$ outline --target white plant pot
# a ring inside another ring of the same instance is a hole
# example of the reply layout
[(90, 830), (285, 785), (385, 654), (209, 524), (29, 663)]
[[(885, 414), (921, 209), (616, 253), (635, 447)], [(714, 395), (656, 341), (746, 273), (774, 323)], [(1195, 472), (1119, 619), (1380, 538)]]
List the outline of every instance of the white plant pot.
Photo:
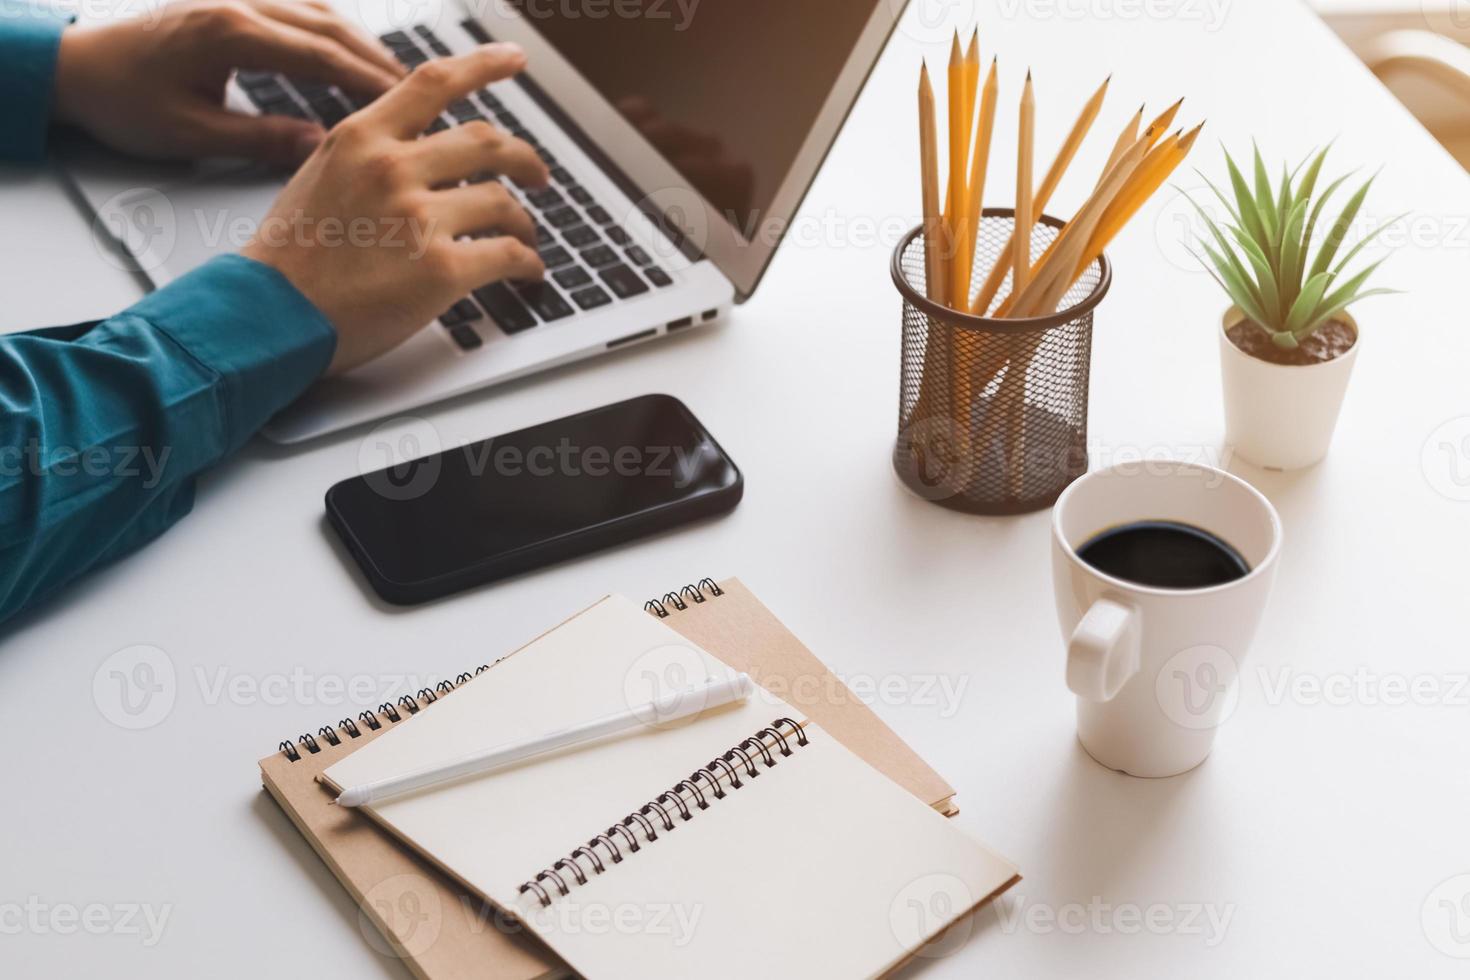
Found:
[(1226, 445), (1246, 461), (1263, 468), (1285, 470), (1301, 468), (1320, 462), (1328, 450), (1349, 379), (1362, 340), (1356, 321), (1346, 312), (1338, 315), (1355, 333), (1356, 341), (1346, 353), (1330, 361), (1308, 365), (1280, 365), (1261, 360), (1240, 350), (1226, 335), (1226, 329), (1245, 318), (1243, 313), (1232, 305), (1223, 318), (1219, 338), (1226, 425)]

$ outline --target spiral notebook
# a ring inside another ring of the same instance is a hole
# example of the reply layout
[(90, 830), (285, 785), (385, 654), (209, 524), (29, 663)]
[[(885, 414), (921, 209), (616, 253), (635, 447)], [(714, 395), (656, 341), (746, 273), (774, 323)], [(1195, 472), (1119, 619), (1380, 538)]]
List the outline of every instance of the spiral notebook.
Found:
[[(632, 731), (366, 807), (367, 814), (489, 906), (545, 943), (574, 971), (589, 976), (661, 975), (742, 978), (771, 972), (821, 978), (877, 976), (890, 971), (928, 941), (1017, 880), (1016, 870), (854, 753), (810, 713), (775, 696), (757, 671), (757, 696), (672, 726)], [(623, 598), (611, 595), (495, 666), (491, 682), (466, 685), (324, 769), (323, 780), (336, 789), (397, 774), (462, 753), (469, 747), (501, 743), (618, 710), (632, 701), (732, 672), (730, 667)]]

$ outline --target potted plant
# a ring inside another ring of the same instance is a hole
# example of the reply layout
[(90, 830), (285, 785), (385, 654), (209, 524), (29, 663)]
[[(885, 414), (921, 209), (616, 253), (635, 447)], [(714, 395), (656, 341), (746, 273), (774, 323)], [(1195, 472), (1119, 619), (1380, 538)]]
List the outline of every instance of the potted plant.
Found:
[[(1226, 442), (1248, 461), (1264, 468), (1291, 469), (1313, 465), (1326, 454), (1361, 339), (1358, 324), (1347, 308), (1361, 299), (1394, 290), (1363, 288), (1382, 259), (1352, 273), (1347, 268), (1364, 246), (1397, 219), (1382, 224), (1338, 255), (1374, 180), (1369, 177), (1330, 223), (1324, 215), (1324, 206), (1349, 176), (1339, 177), (1314, 197), (1327, 151), (1325, 147), (1315, 152), (1296, 178), (1283, 167), (1280, 181), (1273, 187), (1258, 149), (1254, 153), (1253, 186), (1249, 184), (1227, 151), (1225, 155), (1232, 192), (1228, 196), (1206, 178), (1206, 183), (1223, 205), (1230, 220), (1218, 220), (1191, 198), (1210, 235), (1198, 240), (1206, 256), (1199, 259), (1233, 302), (1221, 321), (1219, 339), (1226, 420)], [(1322, 226), (1328, 229), (1319, 244), (1313, 238)]]

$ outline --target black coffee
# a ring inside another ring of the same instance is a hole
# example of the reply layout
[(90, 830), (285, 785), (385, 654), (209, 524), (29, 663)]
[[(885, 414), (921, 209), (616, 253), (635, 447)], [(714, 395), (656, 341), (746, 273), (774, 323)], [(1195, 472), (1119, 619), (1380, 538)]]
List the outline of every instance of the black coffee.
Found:
[(1108, 529), (1096, 535), (1077, 550), (1078, 556), (1090, 566), (1110, 576), (1146, 586), (1168, 589), (1196, 589), (1228, 583), (1249, 574), (1249, 565), (1232, 546), (1207, 531), (1182, 523), (1167, 521), (1138, 521)]

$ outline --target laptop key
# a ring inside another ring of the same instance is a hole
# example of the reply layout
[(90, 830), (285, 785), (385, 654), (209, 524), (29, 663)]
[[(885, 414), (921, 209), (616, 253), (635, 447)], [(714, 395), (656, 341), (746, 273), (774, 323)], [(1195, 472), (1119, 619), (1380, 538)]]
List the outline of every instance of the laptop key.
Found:
[(599, 245), (581, 252), (582, 260), (594, 268), (616, 264), (619, 260), (617, 256), (607, 245)]
[(643, 270), (648, 279), (656, 286), (662, 288), (672, 284), (672, 278), (663, 270), (657, 266), (649, 266)]
[(474, 291), (473, 295), (505, 333), (514, 334), (534, 326), (537, 322), (534, 316), (508, 286), (501, 282), (495, 282)]
[(544, 281), (517, 283), (516, 290), (532, 309), (543, 319), (549, 322), (566, 317), (575, 312), (552, 284)]
[(593, 197), (582, 185), (571, 185), (568, 189), (568, 193), (575, 202), (585, 206), (593, 203)]
[(594, 285), (572, 293), (572, 298), (582, 310), (587, 310), (609, 304), (611, 299), (607, 292), (598, 286)]
[(507, 110), (502, 110), (495, 114), (498, 121), (506, 128), (516, 128), (520, 126), (520, 120), (515, 114)]
[(546, 212), (545, 217), (548, 223), (557, 229), (566, 228), (581, 223), (581, 218), (573, 208), (565, 206), (560, 206)]
[(451, 128), (442, 116), (434, 119), (425, 132), (426, 135), (433, 135)]
[(611, 215), (602, 207), (598, 205), (594, 205), (586, 209), (590, 219), (598, 224), (609, 224), (613, 221)]
[(503, 105), (501, 101), (487, 89), (482, 89), (476, 94), (481, 104), (490, 110), (496, 112), (502, 110)]
[(396, 30), (387, 33), (380, 36), (380, 40), (386, 45), (391, 48), (409, 47), (410, 48), (415, 47), (413, 40), (403, 31)]
[(598, 274), (620, 299), (627, 299), (645, 292), (649, 291), (649, 286), (629, 267), (621, 264), (600, 270)]
[(453, 327), (462, 324), (482, 319), (482, 315), (478, 307), (470, 300), (464, 298), (439, 317), (441, 323), (447, 327)]
[(261, 102), (257, 104), (263, 115), (278, 116), (284, 116), (301, 119), (306, 119), (308, 114), (292, 99), (283, 93), (279, 98), (268, 102)]
[(557, 182), (564, 185), (570, 185), (576, 182), (573, 177), (565, 168), (554, 165), (549, 165), (551, 168), (550, 172), (553, 179)]
[(626, 257), (635, 264), (641, 266), (645, 266), (651, 264), (652, 260), (646, 251), (637, 245), (632, 245), (625, 250)]
[(555, 239), (550, 230), (538, 222), (535, 227), (538, 248), (547, 246), (555, 243)]
[(531, 191), (526, 194), (527, 199), (537, 208), (545, 210), (565, 203), (564, 198), (554, 187), (548, 187), (543, 189)]
[(607, 236), (612, 240), (614, 244), (621, 246), (626, 246), (632, 241), (627, 232), (620, 226), (613, 225), (605, 229)]
[(540, 249), (540, 255), (547, 269), (554, 269), (572, 263), (574, 257), (565, 249), (560, 246), (555, 245)]
[(555, 167), (558, 163), (558, 159), (548, 150), (543, 146), (537, 146), (536, 151), (538, 155), (547, 167)]
[(451, 51), (434, 33), (427, 25), (416, 25), (414, 30), (424, 41), (435, 54), (441, 57), (447, 57), (451, 55)]
[(333, 96), (329, 94), (313, 99), (310, 103), (310, 107), (326, 128), (331, 128), (347, 117), (349, 111)]
[(577, 248), (583, 248), (600, 242), (600, 237), (596, 230), (586, 225), (577, 225), (563, 230), (563, 236), (570, 245)]
[(448, 108), (449, 113), (460, 123), (464, 123), (477, 120), (484, 120), (484, 116), (475, 104), (465, 99), (460, 99), (450, 104)]
[(450, 328), (450, 335), (462, 350), (472, 350), (482, 346), (483, 341), (477, 332), (467, 324), (460, 324)]
[(567, 289), (576, 289), (592, 282), (591, 275), (582, 267), (574, 265), (555, 271), (553, 275), (557, 283)]

